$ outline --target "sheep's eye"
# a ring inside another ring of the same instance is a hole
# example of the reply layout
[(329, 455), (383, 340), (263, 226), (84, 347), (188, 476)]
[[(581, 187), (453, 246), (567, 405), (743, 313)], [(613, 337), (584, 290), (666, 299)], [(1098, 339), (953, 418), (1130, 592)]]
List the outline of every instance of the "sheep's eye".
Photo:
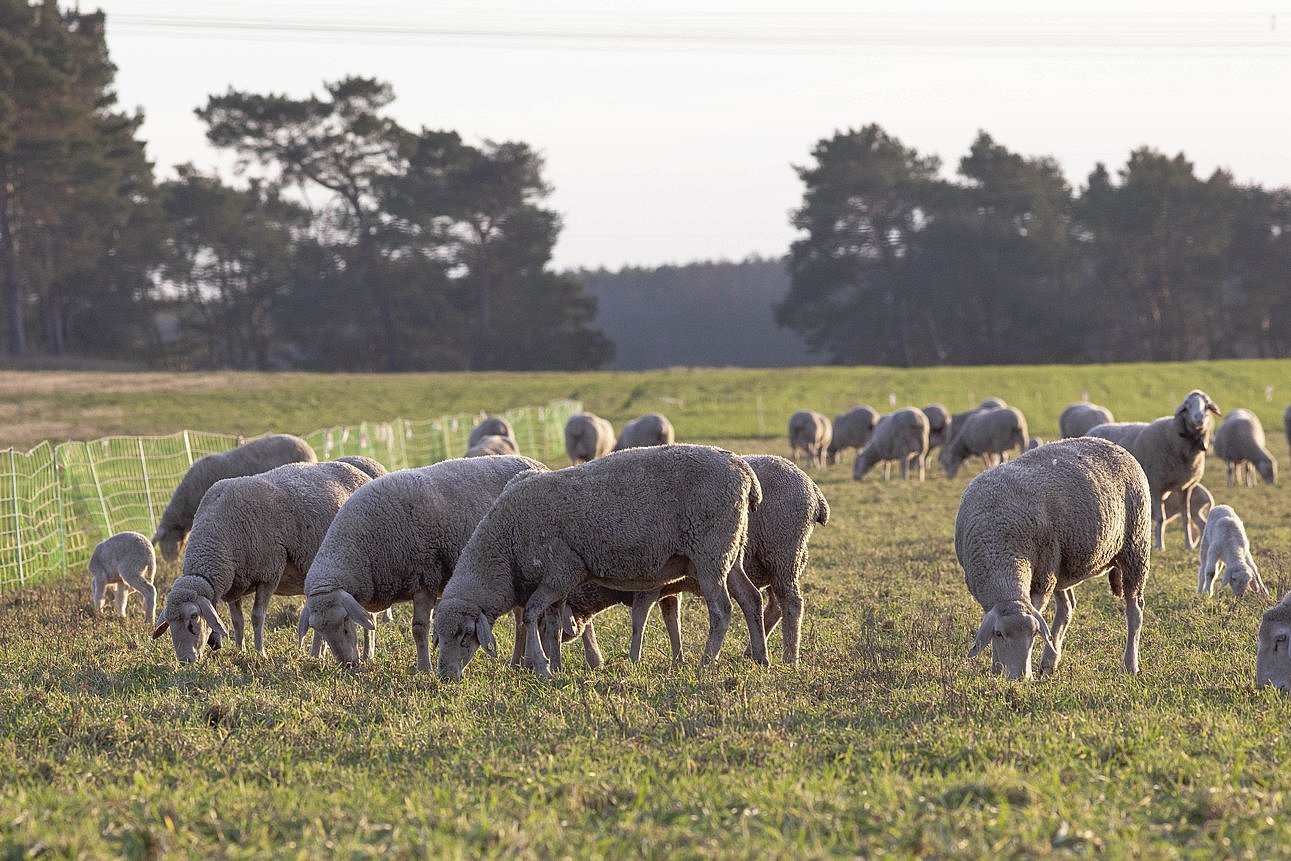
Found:
[(1284, 634), (1274, 637), (1274, 651), (1278, 651), (1281, 649), (1285, 649), (1288, 639), (1287, 635)]
[(1003, 638), (1005, 633), (1001, 630), (997, 629), (993, 632), (995, 637)]

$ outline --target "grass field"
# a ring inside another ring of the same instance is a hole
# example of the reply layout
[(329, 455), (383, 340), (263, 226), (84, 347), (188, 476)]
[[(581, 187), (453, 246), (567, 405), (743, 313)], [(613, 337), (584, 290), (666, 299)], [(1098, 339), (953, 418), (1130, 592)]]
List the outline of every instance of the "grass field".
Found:
[[(597, 620), (608, 663), (591, 673), (575, 648), (553, 684), (478, 655), (458, 685), (415, 674), (407, 607), (379, 632), (379, 657), (357, 673), (299, 655), (293, 645), (298, 600), (274, 604), (266, 659), (225, 649), (191, 668), (176, 664), (168, 640), (149, 639), (135, 602), (127, 621), (91, 614), (87, 574), (0, 598), (0, 836), (0, 854), (108, 857), (713, 857), (934, 856), (1279, 857), (1291, 842), (1284, 760), (1291, 730), (1291, 699), (1253, 686), (1254, 638), (1267, 598), (1195, 597), (1196, 558), (1173, 525), (1148, 579), (1141, 674), (1122, 674), (1123, 616), (1102, 581), (1084, 583), (1058, 677), (1041, 683), (1011, 684), (990, 676), (987, 660), (964, 657), (982, 613), (966, 590), (952, 548), (952, 521), (966, 478), (932, 474), (925, 483), (852, 482), (845, 467), (815, 473), (834, 515), (812, 538), (801, 666), (784, 667), (774, 634), (769, 670), (738, 657), (747, 639), (739, 615), (717, 665), (695, 670), (706, 615), (697, 601), (683, 604), (687, 664), (670, 670), (662, 627), (653, 619), (642, 665), (627, 662), (627, 612)], [(58, 438), (176, 430), (303, 431), (341, 421), (499, 409), (571, 395), (617, 423), (651, 409), (668, 413), (685, 441), (717, 442), (742, 452), (787, 453), (783, 430), (789, 412), (805, 405), (833, 414), (862, 401), (880, 407), (941, 401), (954, 409), (995, 394), (1024, 409), (1035, 433), (1052, 438), (1061, 406), (1085, 393), (1128, 421), (1166, 414), (1193, 386), (1205, 389), (1225, 411), (1243, 405), (1259, 413), (1284, 472), (1278, 485), (1228, 489), (1215, 463), (1205, 483), (1244, 516), (1265, 581), (1279, 594), (1291, 587), (1291, 465), (1280, 416), (1291, 397), (1291, 361), (1160, 365), (919, 370), (853, 369), (506, 375), (312, 376), (0, 374), (0, 441), (27, 447), (36, 427), (59, 427)]]

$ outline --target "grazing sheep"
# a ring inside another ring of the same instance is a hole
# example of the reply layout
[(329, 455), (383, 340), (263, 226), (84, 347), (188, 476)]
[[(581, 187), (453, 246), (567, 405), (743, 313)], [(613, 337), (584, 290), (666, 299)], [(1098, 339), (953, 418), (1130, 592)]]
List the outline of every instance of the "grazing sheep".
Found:
[(156, 611), (156, 590), (153, 584), (156, 568), (156, 561), (152, 543), (147, 536), (137, 532), (129, 531), (115, 534), (97, 544), (93, 550), (88, 566), (91, 577), (92, 600), (96, 612), (102, 612), (109, 598), (114, 600), (117, 614), (125, 618), (130, 589), (139, 592), (145, 603), (144, 613), (149, 628), (154, 624)]
[(616, 444), (615, 433), (612, 425), (609, 421), (589, 412), (582, 412), (571, 415), (564, 428), (566, 451), (573, 465), (591, 461), (610, 453)]
[(346, 463), (356, 468), (365, 474), (370, 478), (376, 478), (386, 474), (388, 471), (381, 463), (370, 457), (357, 455), (339, 457), (334, 460), (337, 462)]
[(860, 406), (836, 417), (833, 421), (831, 438), (827, 448), (826, 464), (831, 465), (836, 463), (841, 452), (849, 448), (863, 449), (870, 441), (880, 414), (868, 406)]
[[(1129, 673), (1137, 672), (1144, 584), (1148, 574), (1150, 550), (1149, 487), (1146, 475), (1135, 459), (1122, 448), (1104, 440), (1084, 437), (1054, 442), (976, 476), (965, 489), (955, 523), (955, 548), (970, 592), (983, 608), (984, 618), (978, 630), (969, 658), (992, 646), (993, 665), (1011, 679), (1031, 678), (1031, 649), (1037, 631), (1045, 642), (1040, 674), (1055, 671), (1061, 658), (1063, 637), (1076, 605), (1073, 587), (1088, 578), (1107, 574), (1113, 594), (1124, 598), (1127, 626), (1124, 666)], [(1040, 613), (1052, 594), (1057, 608), (1051, 629)]]
[(999, 455), (1002, 460), (1007, 460), (1006, 452), (1015, 447), (1025, 452), (1029, 435), (1026, 420), (1022, 413), (1014, 407), (1007, 407), (987, 409), (971, 413), (961, 421), (955, 421), (952, 426), (955, 430), (953, 440), (942, 449), (939, 459), (947, 475), (954, 478), (963, 462), (971, 455)]
[[(716, 659), (729, 624), (732, 595), (740, 603), (750, 630), (751, 654), (758, 663), (767, 664), (761, 595), (745, 575), (742, 558), (748, 531), (748, 514), (762, 502), (761, 488), (750, 464), (730, 452), (706, 446), (678, 444), (627, 450), (574, 469), (522, 474), (510, 483), (480, 523), (463, 550), (434, 616), (440, 675), (456, 679), (479, 646), (496, 656), (492, 625), (498, 617), (522, 605), (528, 657), (539, 676), (551, 677), (547, 653), (539, 639), (539, 622), (543, 622), (543, 639), (555, 644), (559, 617), (545, 612), (581, 584), (590, 580), (613, 588), (645, 591), (657, 589), (687, 574), (696, 581), (709, 607), (710, 629), (702, 663)], [(551, 655), (559, 660), (558, 642)]]
[(788, 425), (788, 435), (792, 459), (797, 463), (799, 450), (803, 453), (806, 463), (822, 466), (832, 439), (832, 424), (829, 418), (822, 414), (811, 410), (799, 410), (790, 417)]
[(1256, 687), (1273, 686), (1285, 691), (1291, 691), (1291, 652), (1288, 647), (1291, 642), (1291, 591), (1280, 603), (1271, 607), (1263, 613), (1258, 635), (1256, 670)]
[(945, 446), (950, 440), (953, 432), (953, 418), (944, 405), (937, 403), (924, 406), (922, 410), (929, 420), (929, 438), (928, 453), (924, 459), (926, 468), (934, 449)]
[[(776, 456), (744, 456), (756, 475), (763, 492), (763, 504), (749, 516), (748, 544), (744, 561), (746, 575), (755, 586), (770, 593), (763, 624), (768, 637), (783, 615), (783, 652), (785, 663), (796, 664), (799, 658), (802, 605), (800, 582), (808, 561), (808, 543), (815, 524), (826, 525), (830, 512), (828, 502), (814, 481), (789, 460)], [(621, 604), (632, 608), (631, 661), (640, 661), (644, 631), (651, 607), (657, 600), (668, 632), (674, 665), (681, 660), (681, 648), (678, 594), (681, 590), (698, 594), (697, 584), (687, 578), (651, 592), (618, 591), (596, 583), (585, 583), (566, 596), (566, 611), (562, 628), (563, 640), (581, 636), (587, 663), (592, 669), (601, 666), (602, 659), (591, 618), (607, 608)]]
[(1101, 424), (1109, 424), (1115, 421), (1114, 417), (1111, 411), (1105, 407), (1088, 402), (1078, 402), (1067, 405), (1058, 418), (1061, 438), (1071, 438), (1083, 436), (1092, 428)]
[(307, 441), (295, 436), (281, 434), (264, 437), (244, 443), (226, 452), (213, 454), (200, 458), (192, 464), (174, 491), (161, 517), (152, 541), (159, 545), (163, 558), (170, 563), (176, 560), (191, 530), (195, 513), (206, 491), (219, 480), (261, 473), (288, 463), (299, 462), (313, 463), (318, 459)]
[(671, 422), (660, 413), (649, 413), (625, 424), (613, 448), (614, 452), (630, 448), (670, 444), (675, 441), (675, 433)]
[(518, 455), (519, 451), (514, 439), (508, 436), (492, 435), (487, 435), (482, 437), (467, 450), (463, 456), (468, 458), (495, 455)]
[(336, 513), (353, 492), (370, 481), (367, 475), (348, 463), (328, 462), (319, 464), (289, 464), (261, 474), (220, 480), (206, 494), (196, 512), (181, 575), (172, 584), (161, 619), (152, 636), (156, 639), (169, 629), (177, 658), (185, 663), (197, 661), (207, 640), (207, 628), (222, 638), (228, 634), (213, 605), (219, 599), (230, 603), (236, 645), (243, 646), (243, 621), (239, 599), (254, 592), (252, 619), (255, 650), (264, 656), (264, 622), (271, 595), (302, 595), (305, 575)]
[(1213, 449), (1214, 455), (1227, 463), (1227, 486), (1233, 486), (1244, 477), (1246, 486), (1253, 486), (1255, 482), (1252, 467), (1267, 484), (1273, 484), (1276, 478), (1277, 462), (1266, 447), (1265, 433), (1259, 418), (1249, 410), (1240, 408), (1230, 411), (1214, 434)]
[(1284, 413), (1283, 419), (1284, 421), (1284, 430), (1287, 440), (1289, 449), (1291, 449), (1291, 405), (1289, 405)]
[[(1164, 549), (1164, 525), (1163, 502), (1166, 493), (1181, 492), (1181, 508), (1191, 510), (1189, 499), (1192, 487), (1203, 478), (1206, 450), (1209, 446), (1212, 432), (1210, 414), (1219, 415), (1219, 409), (1203, 391), (1193, 390), (1183, 400), (1172, 416), (1161, 417), (1150, 423), (1139, 422), (1102, 424), (1090, 429), (1087, 435), (1107, 439), (1124, 447), (1134, 455), (1148, 476), (1152, 494), (1152, 512), (1154, 549)], [(1192, 550), (1195, 546), (1190, 521), (1184, 520), (1185, 547)]]
[(431, 611), (449, 579), (459, 555), (482, 517), (514, 475), (526, 470), (546, 472), (545, 465), (520, 455), (447, 460), (424, 468), (404, 470), (373, 481), (353, 494), (330, 526), (303, 584), (306, 597), (297, 632), (301, 640), (311, 626), (326, 642), (339, 662), (353, 665), (358, 659), (354, 645), (353, 624), (374, 631), (368, 612), (384, 610), (397, 602), (413, 602), (412, 634), (417, 649), (417, 671), (430, 670), (428, 634)]
[(507, 420), (499, 416), (488, 416), (473, 428), (468, 438), (468, 447), (474, 447), (483, 438), (487, 436), (500, 436), (509, 438), (514, 441), (515, 437), (513, 428)]
[(924, 457), (928, 449), (929, 424), (927, 416), (920, 410), (912, 408), (903, 408), (882, 417), (876, 425), (870, 443), (859, 452), (855, 460), (852, 477), (859, 481), (876, 463), (895, 460), (899, 462), (899, 471), (902, 479), (908, 479), (911, 463), (917, 466), (919, 481), (925, 478)]
[[(1195, 529), (1198, 540), (1205, 528), (1208, 515), (1214, 504), (1213, 496), (1205, 486), (1199, 483), (1193, 486), (1189, 498), (1190, 517), (1184, 527), (1188, 529)], [(1183, 495), (1179, 493), (1166, 493), (1163, 503), (1164, 518), (1166, 526), (1182, 515)]]
[(1256, 593), (1268, 595), (1268, 591), (1251, 554), (1249, 540), (1242, 521), (1230, 505), (1218, 505), (1211, 508), (1199, 545), (1199, 558), (1198, 593), (1213, 595), (1216, 576), (1222, 567), (1223, 573), (1220, 588), (1228, 584), (1236, 596), (1241, 597), (1250, 586)]
[[(983, 400), (977, 406), (965, 411), (950, 415), (943, 445), (943, 452), (949, 445), (964, 426), (966, 421), (969, 417), (988, 410), (1002, 409), (1008, 405), (1001, 399), (992, 397)], [(983, 453), (979, 455), (984, 469), (995, 465), (1000, 459), (993, 453)]]

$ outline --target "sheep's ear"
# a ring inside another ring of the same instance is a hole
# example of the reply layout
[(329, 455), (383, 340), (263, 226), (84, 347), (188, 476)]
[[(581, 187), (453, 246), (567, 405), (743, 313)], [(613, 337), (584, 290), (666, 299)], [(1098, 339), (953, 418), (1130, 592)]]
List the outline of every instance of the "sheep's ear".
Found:
[(310, 627), (309, 622), (309, 613), (308, 602), (302, 608), (297, 628), (298, 645), (298, 649), (303, 647), (304, 638)]
[(995, 608), (991, 608), (985, 615), (975, 637), (974, 644), (968, 654), (969, 659), (975, 657), (982, 653), (990, 644), (997, 615)]
[(1269, 595), (1270, 591), (1267, 587), (1262, 578), (1257, 567), (1252, 559), (1247, 559), (1252, 573), (1252, 585), (1260, 594)]
[(201, 615), (212, 630), (222, 636), (227, 637), (228, 633), (211, 602), (203, 596), (198, 596), (196, 600), (200, 611)]
[(482, 612), (476, 619), (475, 635), (482, 649), (490, 656), (496, 658), (497, 656), (497, 644), (491, 629), (491, 625), (486, 615)]
[(578, 632), (572, 612), (567, 604), (562, 604), (561, 627), (563, 636), (567, 639), (571, 639), (576, 636)]
[(152, 639), (160, 638), (169, 628), (169, 621), (164, 619), (156, 626), (151, 635)]
[(1217, 405), (1211, 400), (1207, 400), (1206, 407), (1205, 406), (1206, 411), (1212, 413), (1219, 416), (1221, 412)]
[(344, 590), (338, 590), (340, 599), (349, 619), (364, 628), (370, 630), (375, 630), (375, 624), (371, 614), (356, 600), (352, 594)]

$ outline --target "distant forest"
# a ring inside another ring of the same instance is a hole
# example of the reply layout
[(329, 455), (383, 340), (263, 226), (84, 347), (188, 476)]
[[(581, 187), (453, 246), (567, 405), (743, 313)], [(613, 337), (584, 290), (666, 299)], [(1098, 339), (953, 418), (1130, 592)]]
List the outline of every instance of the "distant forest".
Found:
[(753, 258), (740, 262), (704, 262), (654, 268), (629, 267), (616, 272), (583, 269), (568, 274), (584, 284), (597, 302), (597, 313), (590, 323), (616, 344), (615, 358), (606, 366), (612, 369), (633, 370), (674, 366), (706, 366), (779, 367), (820, 363), (798, 336), (775, 323), (773, 307), (785, 299), (789, 289), (789, 277), (783, 261)]

